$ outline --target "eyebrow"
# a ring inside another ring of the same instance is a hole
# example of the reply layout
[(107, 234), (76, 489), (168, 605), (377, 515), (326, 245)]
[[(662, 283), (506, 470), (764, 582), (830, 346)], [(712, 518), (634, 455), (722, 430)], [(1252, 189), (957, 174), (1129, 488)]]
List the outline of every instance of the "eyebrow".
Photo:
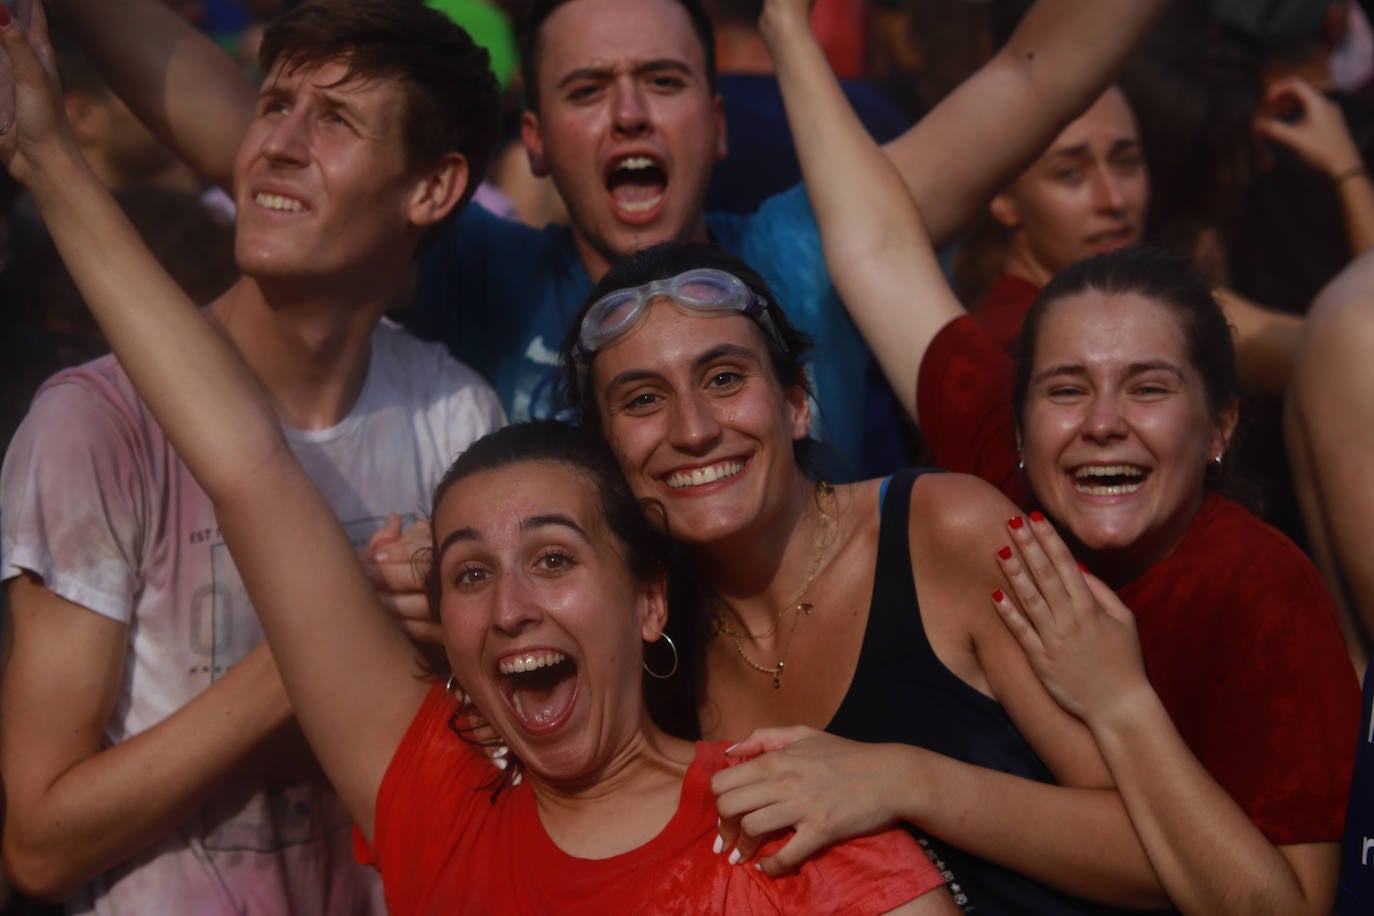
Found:
[[(589, 545), (593, 542), (584, 528), (569, 516), (559, 513), (536, 514), (521, 521), (520, 525), (521, 531), (531, 531), (550, 526), (555, 526), (569, 530)], [(452, 544), (460, 542), (479, 542), (484, 539), (476, 527), (466, 526), (450, 532), (439, 545), (436, 554), (436, 560), (441, 560)]]
[[(725, 357), (743, 358), (757, 365), (760, 364), (757, 354), (749, 348), (738, 344), (723, 343), (708, 349), (694, 359), (692, 363), (694, 369), (699, 369), (706, 364)], [(645, 379), (661, 377), (661, 373), (653, 369), (629, 369), (617, 375), (607, 383), (604, 390), (608, 391), (620, 386)]]
[[(670, 58), (656, 58), (633, 65), (631, 71), (632, 75), (639, 76), (649, 73), (667, 70), (677, 72), (690, 77), (695, 75), (686, 62)], [(591, 80), (606, 79), (615, 72), (611, 66), (588, 66), (575, 69), (564, 76), (556, 83), (555, 88), (559, 90), (574, 82), (585, 79)]]
[[(1163, 360), (1148, 360), (1128, 364), (1125, 377), (1131, 377), (1151, 371), (1163, 371), (1176, 377), (1182, 381), (1186, 381), (1186, 375), (1176, 364)], [(1038, 384), (1046, 379), (1058, 376), (1084, 377), (1088, 375), (1087, 368), (1081, 364), (1063, 364), (1049, 367), (1032, 376), (1031, 385)]]

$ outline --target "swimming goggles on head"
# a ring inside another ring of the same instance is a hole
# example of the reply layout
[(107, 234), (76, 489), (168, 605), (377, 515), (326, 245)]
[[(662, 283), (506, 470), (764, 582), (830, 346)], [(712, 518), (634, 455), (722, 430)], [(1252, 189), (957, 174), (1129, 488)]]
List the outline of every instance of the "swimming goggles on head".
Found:
[(699, 268), (686, 271), (670, 278), (651, 281), (640, 286), (615, 290), (598, 299), (585, 314), (579, 330), (575, 356), (584, 364), (603, 347), (620, 339), (639, 327), (646, 317), (649, 304), (657, 297), (664, 297), (681, 310), (694, 315), (709, 317), (740, 313), (752, 318), (782, 350), (787, 350), (770, 315), (765, 300), (734, 275), (716, 268)]

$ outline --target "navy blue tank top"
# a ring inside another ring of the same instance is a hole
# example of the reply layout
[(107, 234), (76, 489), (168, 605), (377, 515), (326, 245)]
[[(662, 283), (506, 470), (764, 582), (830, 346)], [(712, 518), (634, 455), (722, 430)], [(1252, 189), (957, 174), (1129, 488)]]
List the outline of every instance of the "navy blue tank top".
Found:
[[(916, 479), (929, 469), (906, 469), (883, 483), (880, 534), (872, 599), (857, 668), (844, 700), (825, 730), (843, 737), (866, 742), (898, 742), (919, 746), (956, 759), (1043, 782), (1055, 782), (1051, 774), (998, 703), (965, 683), (938, 659), (926, 637), (917, 600), (909, 546), (910, 495)], [(1121, 912), (1062, 895), (1032, 880), (911, 829), (945, 872), (954, 896), (966, 912), (981, 914), (1076, 914)]]

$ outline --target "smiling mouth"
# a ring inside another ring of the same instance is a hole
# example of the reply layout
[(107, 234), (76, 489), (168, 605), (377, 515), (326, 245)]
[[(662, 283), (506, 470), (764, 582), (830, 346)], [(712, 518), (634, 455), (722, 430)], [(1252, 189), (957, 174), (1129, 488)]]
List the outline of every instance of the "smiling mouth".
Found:
[(706, 467), (672, 472), (666, 476), (665, 483), (669, 489), (677, 490), (691, 487), (702, 486), (735, 476), (744, 469), (746, 462), (740, 459), (733, 459), (714, 464)]
[(1082, 494), (1096, 496), (1108, 496), (1123, 495), (1135, 492), (1142, 487), (1148, 474), (1147, 470), (1138, 466), (1127, 464), (1081, 466), (1072, 472), (1075, 489)]
[(498, 662), (500, 693), (524, 729), (533, 734), (543, 734), (558, 728), (570, 715), (577, 693), (577, 664), (563, 653), (550, 650), (532, 650), (505, 657)]
[(650, 212), (661, 203), (666, 192), (667, 176), (662, 166), (647, 155), (632, 155), (619, 160), (610, 171), (606, 180), (607, 189), (617, 209), (629, 215), (636, 215)]
[(305, 212), (306, 206), (299, 200), (281, 195), (259, 192), (254, 197), (255, 204), (266, 209), (283, 212), (291, 212), (296, 213)]

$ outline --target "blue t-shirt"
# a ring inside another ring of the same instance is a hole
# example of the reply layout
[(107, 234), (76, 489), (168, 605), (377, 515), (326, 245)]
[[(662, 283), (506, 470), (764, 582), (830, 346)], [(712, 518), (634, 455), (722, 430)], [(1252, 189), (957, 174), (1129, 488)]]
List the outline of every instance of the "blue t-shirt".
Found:
[[(534, 229), (469, 205), (423, 257), (416, 305), (406, 322), (411, 331), (424, 339), (444, 341), (454, 356), (476, 369), (495, 387), (511, 420), (568, 416), (560, 414), (558, 350), (566, 332), (593, 284), (577, 253), (571, 231), (566, 225)], [(817, 344), (808, 370), (819, 406), (812, 432), (823, 441), (822, 471), (834, 480), (854, 479), (863, 469), (861, 455), (869, 352), (835, 293), (824, 264), (819, 233), (803, 186), (773, 197), (751, 215), (708, 214), (708, 231), (719, 246), (746, 261), (768, 281), (790, 319)]]

